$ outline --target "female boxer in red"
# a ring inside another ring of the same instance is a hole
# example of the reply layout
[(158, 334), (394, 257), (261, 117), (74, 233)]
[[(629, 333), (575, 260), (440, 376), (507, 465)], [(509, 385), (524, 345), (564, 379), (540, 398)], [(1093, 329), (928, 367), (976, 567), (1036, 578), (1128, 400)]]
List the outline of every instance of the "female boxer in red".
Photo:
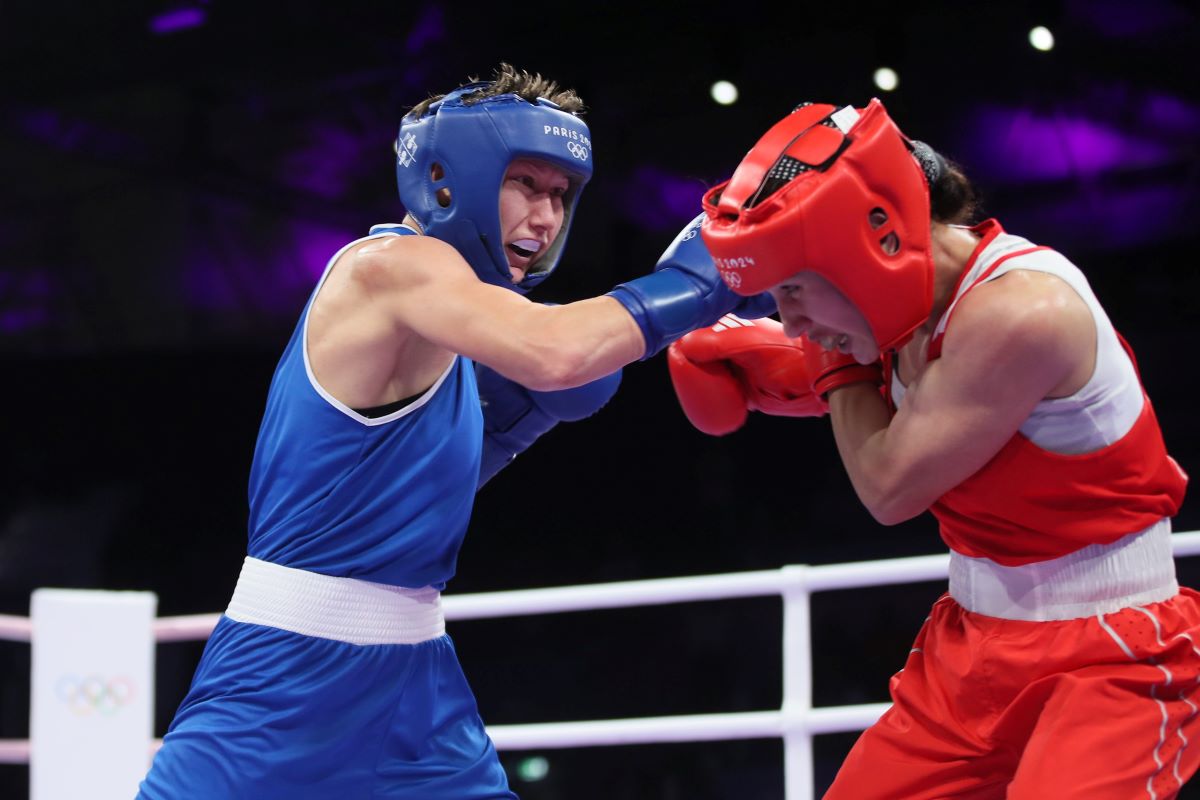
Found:
[(1079, 270), (1059, 253), (1005, 232), (995, 220), (965, 228), (972, 194), (962, 173), (926, 145), (905, 138), (876, 99), (864, 109), (803, 105), (767, 132), (728, 181), (707, 194), (702, 235), (729, 286), (740, 294), (771, 290), (783, 323), (732, 321), (690, 334), (672, 346), (669, 363), (686, 413), (700, 429), (721, 434), (739, 426), (748, 408), (799, 416), (829, 415), (841, 458), (859, 498), (880, 522), (893, 525), (930, 509), (951, 552), (949, 592), (936, 603), (891, 691), (894, 705), (854, 746), (826, 797), (841, 800), (963, 798), (1172, 798), (1200, 764), (1200, 705), (1192, 697), (1200, 677), (1200, 601), (1176, 583), (1169, 524), (1182, 502), (1188, 477), (1167, 454), (1153, 409), (1139, 381), (1136, 364)]

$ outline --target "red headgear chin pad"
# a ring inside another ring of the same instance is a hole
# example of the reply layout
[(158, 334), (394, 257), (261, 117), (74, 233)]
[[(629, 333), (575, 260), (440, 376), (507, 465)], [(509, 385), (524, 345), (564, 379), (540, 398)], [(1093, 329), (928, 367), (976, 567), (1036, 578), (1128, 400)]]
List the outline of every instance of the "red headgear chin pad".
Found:
[[(929, 315), (932, 307), (931, 221), (928, 185), (907, 141), (876, 98), (850, 124), (830, 105), (804, 105), (772, 127), (743, 160), (730, 180), (706, 193), (701, 234), (727, 285), (738, 294), (753, 295), (771, 288), (802, 270), (811, 270), (825, 277), (862, 311), (881, 349), (898, 348)], [(828, 121), (833, 117), (849, 130)]]

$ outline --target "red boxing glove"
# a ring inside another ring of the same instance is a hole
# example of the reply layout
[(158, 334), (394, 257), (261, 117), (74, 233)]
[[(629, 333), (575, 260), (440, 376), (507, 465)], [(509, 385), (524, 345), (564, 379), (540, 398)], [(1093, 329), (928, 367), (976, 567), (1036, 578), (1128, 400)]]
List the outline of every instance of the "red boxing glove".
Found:
[(812, 377), (811, 387), (814, 393), (824, 400), (832, 390), (852, 383), (867, 382), (882, 386), (882, 369), (879, 363), (867, 365), (860, 364), (851, 356), (836, 350), (827, 350), (803, 336), (804, 343), (803, 352), (806, 362), (806, 369)]
[(726, 314), (715, 325), (690, 332), (668, 348), (668, 364), (675, 392), (688, 419), (701, 431), (716, 436), (728, 434), (743, 426), (751, 410), (777, 416), (818, 417), (828, 413), (828, 404), (812, 390), (812, 377), (804, 352), (805, 347), (820, 350), (816, 345), (785, 337), (780, 322), (767, 318), (747, 320)]

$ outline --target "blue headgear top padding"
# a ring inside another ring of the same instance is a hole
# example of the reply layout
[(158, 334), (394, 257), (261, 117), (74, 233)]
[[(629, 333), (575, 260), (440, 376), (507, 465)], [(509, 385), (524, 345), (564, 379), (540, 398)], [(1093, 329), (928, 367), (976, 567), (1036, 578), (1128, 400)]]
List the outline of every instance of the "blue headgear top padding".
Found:
[[(417, 220), (424, 233), (451, 244), (472, 267), (481, 280), (525, 292), (544, 280), (559, 262), (580, 192), (592, 174), (592, 150), (589, 130), (581, 119), (542, 97), (533, 104), (514, 94), (495, 95), (464, 104), (462, 97), (491, 84), (479, 81), (459, 88), (432, 104), (420, 117), (406, 116), (401, 122), (396, 148), (399, 194), (407, 212)], [(513, 284), (500, 229), (499, 196), (503, 177), (509, 165), (517, 158), (540, 159), (566, 171), (570, 186), (563, 198), (564, 217), (561, 229), (545, 254), (534, 263), (518, 285)], [(449, 201), (444, 207), (437, 198), (439, 189), (448, 189)], [(440, 165), (442, 175), (435, 181), (433, 165)]]

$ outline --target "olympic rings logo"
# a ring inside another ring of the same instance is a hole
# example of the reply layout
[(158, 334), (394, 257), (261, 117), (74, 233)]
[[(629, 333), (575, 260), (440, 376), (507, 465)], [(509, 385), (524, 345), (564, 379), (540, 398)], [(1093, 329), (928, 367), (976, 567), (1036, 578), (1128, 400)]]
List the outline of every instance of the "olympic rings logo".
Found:
[(90, 675), (82, 678), (69, 674), (61, 676), (55, 685), (55, 695), (75, 716), (90, 716), (94, 714), (110, 716), (131, 702), (134, 695), (134, 688), (130, 679), (123, 677), (114, 677), (107, 680), (98, 675)]
[(700, 234), (702, 224), (703, 220), (703, 216), (699, 216), (694, 220), (685, 231), (680, 238), (680, 242), (688, 241)]
[(742, 278), (740, 274), (734, 271), (726, 270), (722, 270), (721, 273), (723, 278), (728, 286), (733, 289), (740, 287), (742, 283)]
[(567, 143), (567, 150), (576, 158), (583, 161), (587, 160), (589, 156), (589, 151), (585, 146), (573, 141)]

